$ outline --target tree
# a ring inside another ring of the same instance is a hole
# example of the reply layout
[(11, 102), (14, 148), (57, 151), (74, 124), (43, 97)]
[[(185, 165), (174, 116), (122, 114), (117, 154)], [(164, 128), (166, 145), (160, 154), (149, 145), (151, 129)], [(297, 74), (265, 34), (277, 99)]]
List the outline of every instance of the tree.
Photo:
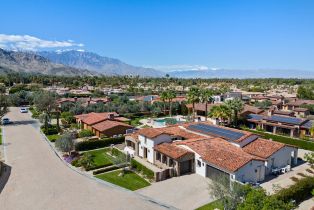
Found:
[(5, 114), (9, 112), (9, 104), (8, 97), (6, 95), (2, 94), (0, 94), (0, 124), (2, 123), (2, 119)]
[(241, 202), (243, 197), (247, 194), (250, 189), (251, 188), (247, 185), (243, 185), (229, 180), (229, 177), (225, 176), (219, 176), (215, 177), (213, 181), (210, 182), (209, 187), (211, 196), (221, 201), (223, 204), (225, 210), (231, 210), (236, 209), (237, 205)]
[(217, 119), (219, 119), (219, 123), (225, 122), (226, 120), (230, 121), (230, 117), (232, 114), (232, 110), (231, 112), (230, 108), (223, 104), (221, 105), (220, 105), (212, 107), (212, 108), (209, 114), (209, 117)]
[(234, 100), (229, 100), (224, 103), (231, 111), (231, 115), (230, 116), (233, 120), (233, 122), (234, 126), (238, 126), (238, 113), (242, 111), (244, 107), (244, 104), (241, 99), (232, 99)]
[(310, 153), (306, 153), (304, 156), (305, 160), (312, 166), (314, 166), (314, 152), (308, 152)]
[(169, 115), (171, 118), (172, 114), (172, 105), (173, 105), (172, 101), (176, 96), (176, 95), (175, 91), (171, 90), (168, 90), (167, 93), (167, 97), (169, 104)]
[(65, 152), (70, 153), (74, 148), (74, 143), (73, 139), (74, 141), (73, 135), (69, 134), (71, 133), (67, 133), (63, 135), (58, 139), (56, 140), (55, 145), (57, 149), (63, 152)]
[(192, 116), (193, 116), (192, 118), (194, 122), (195, 118), (195, 103), (199, 103), (200, 99), (200, 92), (199, 88), (195, 87), (191, 87), (188, 92), (187, 95), (188, 103), (191, 103), (192, 105), (192, 113), (193, 111)]
[(57, 108), (56, 100), (56, 96), (54, 93), (45, 91), (41, 91), (35, 94), (34, 95), (34, 103), (38, 111), (42, 112), (47, 115), (47, 117), (45, 117), (44, 125), (45, 123), (45, 129), (48, 130), (48, 123), (47, 119), (51, 118), (51, 112)]
[(82, 166), (86, 169), (84, 170), (87, 170), (95, 166), (94, 159), (93, 161), (93, 156), (89, 153), (84, 153), (82, 157), (80, 158), (78, 162), (80, 163), (78, 164)]
[(163, 112), (164, 110), (164, 115), (166, 115), (166, 100), (168, 99), (168, 95), (166, 91), (164, 91), (160, 94), (160, 98), (163, 102), (164, 109)]
[(200, 101), (201, 103), (205, 103), (205, 121), (207, 121), (208, 111), (208, 103), (214, 102), (213, 101), (213, 94), (212, 90), (208, 89), (201, 89), (200, 92)]

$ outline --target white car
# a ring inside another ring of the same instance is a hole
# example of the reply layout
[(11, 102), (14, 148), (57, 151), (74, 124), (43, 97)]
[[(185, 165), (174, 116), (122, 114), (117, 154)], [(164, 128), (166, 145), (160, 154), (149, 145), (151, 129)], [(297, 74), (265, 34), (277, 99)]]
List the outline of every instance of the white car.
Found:
[(28, 113), (28, 109), (24, 107), (22, 107), (21, 109), (20, 107), (20, 112), (23, 113)]

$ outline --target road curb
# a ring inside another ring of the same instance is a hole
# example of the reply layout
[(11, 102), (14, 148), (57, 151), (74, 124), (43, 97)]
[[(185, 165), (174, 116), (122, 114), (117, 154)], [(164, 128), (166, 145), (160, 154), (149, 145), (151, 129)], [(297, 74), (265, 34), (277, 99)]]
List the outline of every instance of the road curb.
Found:
[(134, 194), (142, 199), (160, 207), (168, 209), (179, 209), (175, 207), (167, 204), (162, 203), (152, 198), (133, 191), (129, 190), (113, 184), (100, 179), (94, 177), (79, 170), (75, 167), (70, 164), (66, 163), (49, 140), (46, 136), (41, 130), (39, 127), (39, 131), (43, 139), (47, 143), (58, 158), (62, 163), (75, 172), (88, 178), (98, 183), (106, 186), (111, 187), (117, 190), (123, 191), (132, 194)]

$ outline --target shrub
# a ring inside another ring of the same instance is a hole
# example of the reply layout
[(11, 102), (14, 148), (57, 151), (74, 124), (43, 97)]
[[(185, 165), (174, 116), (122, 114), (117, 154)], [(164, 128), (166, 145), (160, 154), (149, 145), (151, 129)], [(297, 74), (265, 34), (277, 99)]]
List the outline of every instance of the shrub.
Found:
[(41, 127), (42, 130), (44, 134), (49, 135), (59, 134), (58, 133), (57, 125), (53, 125), (49, 124), (48, 126), (48, 130), (46, 130), (44, 125), (42, 126)]
[(94, 140), (78, 142), (75, 146), (75, 150), (78, 151), (85, 151), (100, 148), (106, 147), (111, 145), (112, 144), (118, 144), (124, 142), (124, 137), (120, 137), (116, 138), (111, 138), (98, 140)]
[(288, 188), (281, 189), (275, 196), (276, 198), (285, 202), (290, 202), (288, 201), (295, 200), (297, 204), (298, 203), (310, 198), (312, 196), (311, 193), (311, 192), (314, 188), (314, 177), (307, 177), (296, 181), (296, 183)]
[(111, 165), (113, 166), (108, 166), (108, 167), (93, 171), (93, 175), (95, 175), (107, 172), (114, 170), (119, 169), (119, 167), (115, 165)]
[(153, 178), (154, 180), (154, 172), (141, 164), (135, 160), (133, 159), (131, 159), (131, 166), (134, 170), (135, 169), (140, 172), (147, 177), (147, 178), (152, 180)]
[(80, 131), (78, 135), (80, 138), (85, 137), (87, 137), (94, 136), (93, 132), (91, 130), (85, 129), (81, 131)]

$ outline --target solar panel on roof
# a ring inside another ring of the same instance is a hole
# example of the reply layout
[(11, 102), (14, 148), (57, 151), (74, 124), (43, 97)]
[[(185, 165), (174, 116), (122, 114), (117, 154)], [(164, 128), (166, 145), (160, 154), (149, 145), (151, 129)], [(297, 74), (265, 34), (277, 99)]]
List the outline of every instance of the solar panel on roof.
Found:
[(273, 121), (281, 122), (286, 123), (298, 125), (302, 123), (304, 120), (304, 119), (289, 117), (283, 117), (274, 115), (272, 116), (267, 118), (268, 120)]
[(233, 140), (233, 141), (238, 139), (245, 135), (245, 134), (238, 132), (226, 129), (219, 127), (209, 125), (205, 124), (196, 124), (194, 125), (190, 125), (188, 128), (202, 132), (202, 133), (210, 135), (210, 134), (224, 138), (229, 140)]

